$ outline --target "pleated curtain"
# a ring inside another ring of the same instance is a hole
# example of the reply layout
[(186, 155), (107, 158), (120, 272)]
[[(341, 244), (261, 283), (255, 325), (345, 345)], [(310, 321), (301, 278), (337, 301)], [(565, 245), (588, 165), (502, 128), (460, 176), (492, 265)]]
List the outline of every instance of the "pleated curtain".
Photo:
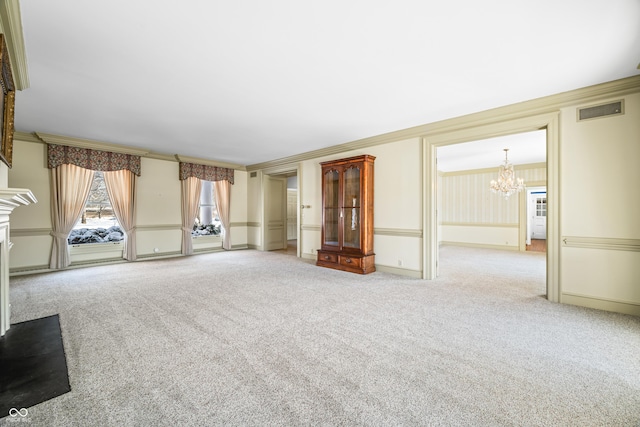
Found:
[(198, 211), (201, 192), (201, 179), (194, 177), (189, 177), (181, 181), (182, 217), (182, 255), (190, 255), (193, 253), (192, 234), (193, 227)]
[(81, 215), (89, 194), (95, 171), (68, 164), (62, 164), (52, 169), (52, 191), (51, 195), (52, 201), (51, 205), (52, 215), (52, 229), (53, 243), (50, 261), (50, 269), (64, 269), (70, 264), (70, 254), (67, 239), (71, 231)]
[(135, 221), (136, 213), (136, 186), (137, 176), (129, 170), (122, 170), (103, 172), (104, 179), (108, 195), (115, 215), (125, 235), (125, 246), (123, 254), (123, 258), (129, 261), (135, 261), (137, 257), (136, 244), (136, 225)]
[(216, 202), (219, 216), (224, 230), (223, 249), (227, 250), (231, 250), (230, 220), (230, 201), (231, 185), (228, 180), (213, 181)]

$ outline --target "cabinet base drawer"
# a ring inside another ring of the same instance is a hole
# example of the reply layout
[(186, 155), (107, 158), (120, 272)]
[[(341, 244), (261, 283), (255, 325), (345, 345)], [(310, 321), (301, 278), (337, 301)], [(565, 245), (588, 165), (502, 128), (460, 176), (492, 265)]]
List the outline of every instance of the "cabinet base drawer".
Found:
[(349, 256), (339, 255), (338, 260), (339, 264), (345, 267), (352, 268), (361, 269), (361, 265), (362, 259), (360, 258)]
[(316, 265), (360, 274), (367, 274), (375, 271), (375, 254), (365, 256), (361, 255), (349, 255), (319, 250), (317, 253), (317, 260)]
[(326, 252), (322, 252), (318, 251), (317, 258), (318, 262), (323, 261), (321, 262), (334, 263), (338, 263), (338, 255), (335, 253)]

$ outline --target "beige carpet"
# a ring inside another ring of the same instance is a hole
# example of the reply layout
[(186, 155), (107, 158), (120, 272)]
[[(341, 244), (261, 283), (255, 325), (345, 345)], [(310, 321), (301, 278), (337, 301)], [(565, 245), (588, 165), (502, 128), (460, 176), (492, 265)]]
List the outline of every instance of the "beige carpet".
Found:
[[(551, 303), (544, 298), (544, 255), (450, 247), (441, 248), (441, 277), (434, 281), (410, 279), (379, 272), (363, 276), (325, 269), (291, 256), (253, 251), (222, 252), (160, 261), (147, 261), (11, 278), (12, 323), (59, 313), (69, 369), (71, 392), (28, 409), (31, 426), (105, 426), (250, 425), (395, 426), (400, 425), (465, 426), (640, 426), (640, 318)], [(1, 424), (13, 425), (6, 416)]]

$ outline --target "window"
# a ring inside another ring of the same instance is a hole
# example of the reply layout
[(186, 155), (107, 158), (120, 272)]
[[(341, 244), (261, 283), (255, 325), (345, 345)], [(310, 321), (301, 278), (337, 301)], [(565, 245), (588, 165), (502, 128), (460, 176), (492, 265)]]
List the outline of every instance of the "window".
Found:
[(68, 243), (72, 245), (90, 243), (97, 243), (116, 242), (124, 239), (124, 234), (116, 218), (111, 205), (106, 188), (103, 172), (95, 171), (94, 177), (86, 204), (83, 211), (79, 222), (75, 225), (68, 238)]
[(219, 217), (216, 203), (214, 186), (212, 181), (203, 180), (202, 183), (199, 209), (195, 221), (192, 233), (192, 236), (215, 235), (220, 235), (222, 231), (221, 223)]
[(547, 211), (547, 207), (546, 205), (547, 201), (546, 197), (537, 197), (536, 200), (536, 216), (546, 216)]

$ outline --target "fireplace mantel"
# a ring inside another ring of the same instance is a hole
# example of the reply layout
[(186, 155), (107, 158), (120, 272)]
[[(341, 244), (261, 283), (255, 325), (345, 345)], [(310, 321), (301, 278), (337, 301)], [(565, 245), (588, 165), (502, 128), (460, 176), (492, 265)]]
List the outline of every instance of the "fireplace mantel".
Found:
[(9, 252), (12, 245), (10, 241), (10, 215), (16, 207), (37, 203), (37, 199), (29, 189), (6, 188), (0, 190), (0, 336), (3, 336), (10, 326), (9, 278)]

